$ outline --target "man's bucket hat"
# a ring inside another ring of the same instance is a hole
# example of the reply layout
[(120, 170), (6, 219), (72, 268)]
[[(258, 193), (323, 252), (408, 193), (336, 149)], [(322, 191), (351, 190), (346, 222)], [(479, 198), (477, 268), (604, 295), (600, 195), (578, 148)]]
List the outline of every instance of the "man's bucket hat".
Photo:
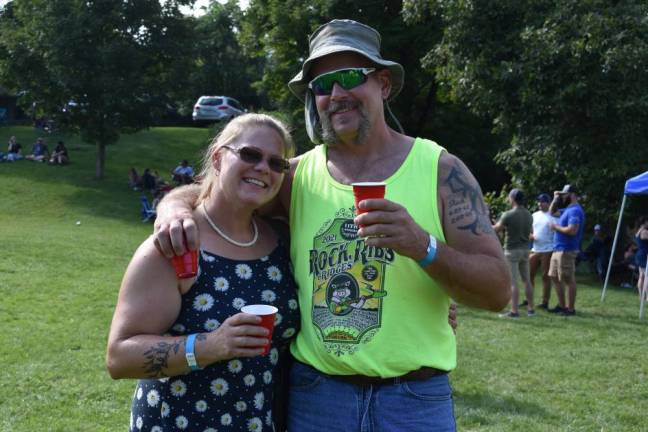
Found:
[(391, 72), (391, 80), (392, 88), (387, 101), (391, 100), (399, 94), (402, 89), (404, 80), (404, 68), (396, 62), (385, 60), (380, 55), (381, 36), (375, 29), (368, 26), (352, 20), (344, 19), (342, 20), (333, 20), (319, 27), (309, 38), (309, 56), (304, 62), (301, 70), (288, 84), (290, 89), (300, 100), (305, 101), (309, 81), (313, 78), (309, 76), (310, 69), (316, 60), (327, 55), (342, 52), (355, 52), (367, 58), (379, 68), (388, 68)]

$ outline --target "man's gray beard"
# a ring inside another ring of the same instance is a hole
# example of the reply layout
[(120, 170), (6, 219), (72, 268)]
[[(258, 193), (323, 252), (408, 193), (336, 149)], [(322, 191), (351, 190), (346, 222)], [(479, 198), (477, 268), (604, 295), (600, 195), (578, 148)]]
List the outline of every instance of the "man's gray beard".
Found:
[[(340, 143), (340, 140), (330, 121), (330, 114), (334, 112), (337, 109), (344, 108), (343, 104), (338, 104), (331, 107), (330, 106), (325, 115), (320, 117), (320, 121), (322, 129), (322, 136), (324, 144), (331, 147)], [(367, 140), (371, 126), (367, 110), (360, 104), (355, 105), (360, 114), (360, 120), (357, 134), (353, 142), (355, 145), (363, 145)]]

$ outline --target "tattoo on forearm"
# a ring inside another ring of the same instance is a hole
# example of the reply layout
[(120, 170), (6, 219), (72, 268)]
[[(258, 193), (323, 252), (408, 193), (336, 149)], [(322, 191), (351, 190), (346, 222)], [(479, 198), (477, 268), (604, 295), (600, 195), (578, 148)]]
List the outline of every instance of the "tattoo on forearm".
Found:
[(481, 197), (482, 195), (478, 184), (471, 182), (466, 172), (457, 161), (456, 161), (444, 183), (450, 190), (447, 202), (447, 212), (450, 224), (456, 226), (461, 230), (467, 230), (476, 235), (484, 234), (491, 235), (495, 235), (488, 215), (488, 210)]
[(179, 340), (173, 343), (160, 342), (152, 347), (143, 354), (146, 359), (144, 365), (144, 369), (147, 375), (151, 378), (159, 378), (168, 376), (164, 373), (164, 369), (168, 367), (168, 362), (171, 352), (177, 354), (182, 344), (182, 340)]

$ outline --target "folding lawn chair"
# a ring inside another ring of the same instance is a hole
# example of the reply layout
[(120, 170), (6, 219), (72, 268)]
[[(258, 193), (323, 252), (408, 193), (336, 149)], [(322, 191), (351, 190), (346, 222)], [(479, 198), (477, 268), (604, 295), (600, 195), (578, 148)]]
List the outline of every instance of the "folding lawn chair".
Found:
[(146, 195), (142, 194), (140, 199), (141, 205), (141, 213), (143, 218), (142, 222), (150, 222), (155, 220), (156, 216), (156, 211), (152, 209)]

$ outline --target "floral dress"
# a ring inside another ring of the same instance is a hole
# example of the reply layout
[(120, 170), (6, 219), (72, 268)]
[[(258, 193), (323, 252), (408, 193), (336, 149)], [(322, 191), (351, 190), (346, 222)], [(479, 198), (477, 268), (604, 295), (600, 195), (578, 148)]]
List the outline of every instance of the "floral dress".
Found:
[(177, 336), (216, 330), (228, 317), (240, 312), (241, 307), (247, 304), (270, 304), (278, 308), (270, 353), (266, 356), (236, 359), (215, 363), (202, 370), (168, 378), (139, 380), (133, 397), (129, 431), (192, 431), (203, 432), (226, 431), (273, 431), (274, 427), (272, 412), (273, 384), (277, 380), (279, 352), (286, 348), (299, 327), (299, 315), (295, 283), (292, 276), (287, 247), (280, 239), (278, 246), (266, 257), (249, 261), (237, 261), (218, 256), (205, 251), (200, 251), (198, 278), (191, 289), (183, 296), (180, 314), (168, 334)]

